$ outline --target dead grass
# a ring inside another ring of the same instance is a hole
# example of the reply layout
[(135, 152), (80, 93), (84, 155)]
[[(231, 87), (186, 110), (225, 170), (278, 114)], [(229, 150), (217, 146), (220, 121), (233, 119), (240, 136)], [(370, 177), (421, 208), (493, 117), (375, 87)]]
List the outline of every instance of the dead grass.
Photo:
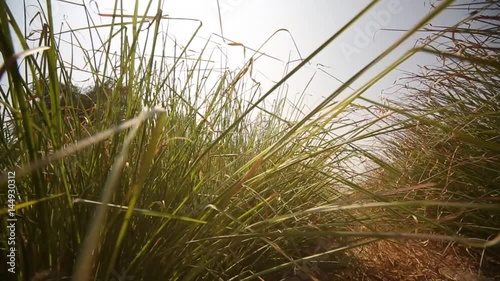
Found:
[(431, 280), (453, 280), (457, 281), (492, 280), (500, 280), (500, 265), (498, 258), (494, 258), (493, 250), (484, 254), (481, 260), (481, 250), (467, 248), (460, 245), (451, 245), (446, 243), (429, 241), (396, 241), (384, 240), (349, 250), (348, 254), (358, 261), (358, 270), (336, 275), (344, 280), (406, 280), (410, 281)]

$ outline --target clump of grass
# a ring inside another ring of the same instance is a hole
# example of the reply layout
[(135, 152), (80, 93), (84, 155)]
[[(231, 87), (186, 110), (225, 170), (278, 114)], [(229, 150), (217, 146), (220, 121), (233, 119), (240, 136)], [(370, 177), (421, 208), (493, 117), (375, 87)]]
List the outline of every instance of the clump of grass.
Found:
[[(499, 139), (500, 117), (499, 77), (497, 44), (500, 31), (498, 23), (498, 14), (491, 15), (490, 8), (498, 4), (490, 3), (483, 6), (476, 6), (479, 12), (470, 18), (456, 26), (430, 29), (434, 34), (425, 40), (432, 42), (429, 46), (438, 52), (439, 65), (425, 67), (422, 73), (409, 75), (399, 91), (397, 97), (389, 100), (396, 110), (421, 118), (406, 124), (407, 128), (397, 133), (387, 136), (388, 152), (392, 165), (401, 172), (397, 181), (408, 184), (431, 182), (436, 184), (434, 190), (417, 195), (424, 200), (457, 201), (498, 204), (500, 169)], [(461, 233), (472, 233), (478, 237), (487, 238), (498, 234), (498, 216), (491, 213), (470, 210), (458, 212), (437, 206), (425, 208), (426, 215), (433, 218), (444, 220), (451, 215), (457, 215), (448, 222), (457, 225), (456, 229)], [(394, 114), (394, 121), (408, 120), (406, 116)], [(436, 130), (436, 124), (443, 128)]]
[[(307, 114), (300, 114), (301, 105), (296, 105), (297, 112), (285, 114), (285, 100), (279, 96), (270, 106), (263, 103), (295, 73), (372, 7), (376, 2), (371, 3), (339, 32), (335, 34), (268, 91), (262, 93), (256, 80), (242, 78), (246, 71), (217, 73), (210, 62), (217, 54), (208, 52), (209, 41), (194, 58), (186, 54), (198, 32), (182, 48), (160, 32), (161, 21), (178, 20), (162, 16), (161, 2), (154, 10), (150, 1), (144, 15), (140, 15), (137, 7), (131, 16), (118, 13), (121, 1), (117, 1), (105, 40), (85, 6), (79, 6), (88, 14), (89, 26), (79, 29), (87, 31), (93, 45), (89, 48), (82, 43), (75, 29), (55, 33), (49, 0), (41, 10), (44, 27), (39, 42), (51, 47), (36, 50), (19, 62), (24, 73), (18, 67), (13, 47), (14, 37), (26, 51), (30, 47), (6, 3), (0, 4), (4, 67), (3, 71), (8, 77), (8, 89), (2, 89), (3, 120), (0, 167), (5, 171), (17, 170), (18, 201), (23, 203), (16, 211), (21, 220), (18, 230), (19, 280), (28, 280), (37, 275), (60, 279), (71, 277), (75, 280), (110, 280), (117, 275), (134, 276), (134, 280), (153, 280), (160, 278), (171, 280), (251, 280), (263, 276), (279, 280), (295, 269), (305, 278), (322, 276), (316, 261), (377, 239), (397, 237), (454, 241), (474, 244), (465, 238), (449, 236), (416, 235), (411, 232), (420, 226), (405, 225), (408, 216), (424, 217), (411, 207), (425, 205), (427, 200), (406, 202), (387, 193), (377, 194), (365, 180), (368, 175), (353, 167), (361, 158), (387, 170), (392, 166), (397, 175), (399, 167), (362, 146), (362, 142), (395, 130), (396, 124), (373, 130), (385, 117), (380, 117), (364, 122), (348, 119), (349, 114), (367, 108), (355, 103), (370, 86), (395, 66), (388, 69), (338, 104), (332, 101), (366, 71), (452, 2), (446, 1), (382, 54)], [(64, 33), (68, 35), (71, 48), (83, 55), (88, 69), (79, 69), (61, 52)], [(72, 74), (83, 70), (90, 72), (91, 89), (75, 86)], [(448, 202), (450, 206), (496, 209), (489, 205)], [(115, 57), (109, 51), (116, 41), (122, 47)], [(172, 46), (177, 52), (171, 60), (167, 55), (167, 48), (159, 46)], [(368, 197), (370, 203), (358, 204)], [(253, 56), (247, 65), (258, 58)]]

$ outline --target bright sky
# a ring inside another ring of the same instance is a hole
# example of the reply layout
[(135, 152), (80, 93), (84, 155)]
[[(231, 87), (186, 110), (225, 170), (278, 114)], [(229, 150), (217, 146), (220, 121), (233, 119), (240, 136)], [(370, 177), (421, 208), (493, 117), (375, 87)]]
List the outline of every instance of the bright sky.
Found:
[[(257, 0), (219, 0), (222, 16), (224, 37), (256, 50), (278, 29), (287, 29), (290, 33), (280, 32), (263, 47), (262, 51), (278, 60), (262, 57), (254, 63), (253, 77), (262, 82), (264, 92), (272, 85), (272, 81), (279, 80), (288, 61), (299, 59), (299, 55), (291, 38), (292, 35), (302, 58), (307, 56), (357, 14), (357, 13), (371, 1), (319, 0), (275, 0), (271, 1)], [(303, 90), (312, 75), (316, 73), (308, 89), (308, 104), (313, 105), (332, 93), (341, 84), (330, 76), (331, 75), (342, 81), (346, 80), (378, 55), (404, 33), (380, 30), (384, 28), (409, 29), (430, 11), (429, 0), (422, 1), (408, 0), (382, 0), (372, 10), (321, 53), (305, 68), (291, 79), (288, 95), (294, 95)], [(201, 46), (212, 33), (221, 34), (216, 0), (163, 0), (163, 12), (174, 18), (193, 18), (203, 22), (203, 26), (191, 50)], [(75, 0), (53, 1), (54, 9), (54, 19), (58, 26), (65, 21), (64, 29), (68, 29), (67, 24), (73, 29), (88, 25), (82, 8), (65, 2), (82, 3)], [(170, 20), (168, 24), (169, 32), (182, 44), (188, 41), (198, 24), (194, 22)], [(109, 22), (109, 18), (102, 18), (97, 15), (97, 6), (100, 13), (113, 13), (114, 0), (97, 0), (92, 2), (85, 1), (97, 24)], [(427, 35), (419, 32), (400, 49), (380, 64), (363, 79), (366, 80), (389, 64), (405, 50), (412, 47), (418, 38)], [(241, 68), (244, 63), (242, 47), (225, 45), (230, 68)], [(454, 23), (466, 16), (465, 12), (454, 12), (448, 11), (435, 20), (433, 24), (447, 24)], [(372, 89), (370, 95), (378, 97), (381, 91), (389, 87), (400, 74), (397, 70)], [(433, 57), (426, 55), (417, 55), (412, 61), (401, 67), (407, 70), (417, 70), (416, 65), (422, 65), (434, 62)], [(22, 17), (24, 12), (21, 0), (6, 0), (17, 17)], [(125, 14), (133, 14), (135, 0), (124, 0)], [(39, 11), (33, 6), (27, 6), (27, 22)], [(148, 14), (154, 17), (158, 1), (162, 0), (154, 0)], [(140, 7), (143, 12), (148, 2), (140, 0)], [(34, 28), (41, 28), (35, 19), (30, 25)], [(28, 5), (35, 5), (37, 1), (27, 0)], [(253, 52), (247, 51), (247, 60)], [(291, 63), (291, 68), (298, 63)], [(361, 81), (354, 85), (361, 86)], [(219, 43), (223, 40), (213, 39)]]

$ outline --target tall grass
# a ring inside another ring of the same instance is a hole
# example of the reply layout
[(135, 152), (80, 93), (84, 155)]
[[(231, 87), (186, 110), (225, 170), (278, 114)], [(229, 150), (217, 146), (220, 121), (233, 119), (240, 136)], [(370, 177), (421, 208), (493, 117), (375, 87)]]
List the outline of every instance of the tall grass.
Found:
[[(365, 72), (454, 1), (444, 1), (411, 30), (311, 111), (301, 115), (301, 105), (296, 105), (296, 112), (285, 114), (285, 99), (281, 95), (270, 105), (264, 102), (311, 59), (350, 27), (378, 2), (374, 1), (265, 93), (256, 80), (248, 79), (247, 69), (218, 73), (211, 63), (220, 54), (211, 51), (208, 40), (195, 59), (186, 53), (197, 36), (198, 28), (185, 46), (180, 46), (159, 30), (161, 21), (187, 20), (163, 17), (160, 2), (155, 8), (150, 0), (144, 15), (139, 14), (137, 4), (132, 16), (121, 15), (121, 1), (116, 1), (111, 23), (97, 27), (85, 5), (77, 6), (88, 14), (88, 27), (59, 32), (54, 29), (49, 1), (40, 10), (43, 26), (38, 38), (39, 45), (51, 48), (33, 49), (5, 2), (0, 3), (3, 66), (1, 74), (8, 76), (8, 84), (2, 91), (1, 167), (3, 172), (16, 171), (17, 195), (17, 280), (65, 280), (118, 280), (235, 280), (282, 279), (296, 271), (302, 277), (326, 278), (316, 262), (321, 259), (342, 260), (342, 251), (379, 239), (390, 238), (430, 239), (454, 241), (479, 247), (494, 245), (498, 240), (484, 241), (497, 231), (484, 216), (489, 215), (497, 219), (498, 205), (477, 198), (497, 196), (494, 177), (486, 178), (473, 168), (455, 164), (451, 167), (466, 175), (468, 182), (480, 177), (484, 186), (471, 193), (464, 192), (453, 177), (429, 174), (425, 167), (431, 159), (446, 169), (447, 153), (407, 157), (405, 140), (421, 141), (426, 145), (440, 142), (444, 146), (455, 146), (449, 136), (467, 144), (465, 153), (477, 155), (482, 166), (496, 171), (494, 159), (498, 153), (497, 126), (475, 117), (494, 118), (498, 115), (493, 100), (472, 94), (466, 101), (485, 111), (477, 111), (465, 102), (454, 109), (448, 104), (455, 94), (447, 93), (436, 99), (430, 109), (420, 102), (418, 90), (410, 110), (399, 105), (383, 105), (362, 97), (366, 90), (405, 59), (421, 49), (415, 49), (344, 100), (333, 101)], [(496, 85), (494, 75), (498, 75), (497, 58), (457, 56), (436, 51), (443, 56), (469, 62), (467, 80), (479, 90), (494, 94)], [(421, 208), (441, 206), (483, 216), (476, 226), (483, 226), (481, 232), (468, 232), (462, 237), (446, 224), (421, 212)], [(348, 117), (358, 111), (371, 112), (366, 101), (403, 114), (399, 119), (389, 120), (390, 115), (378, 115), (364, 123)], [(405, 200), (404, 194), (433, 187), (446, 188), (461, 196)], [(62, 52), (64, 39), (84, 57), (87, 69), (78, 69)], [(362, 143), (377, 138), (390, 138), (388, 156), (366, 148)], [(72, 76), (79, 71), (90, 73), (92, 88), (84, 89), (76, 86)], [(93, 45), (89, 48), (81, 42), (77, 32), (86, 31)], [(361, 160), (371, 163), (375, 173), (355, 168)], [(28, 53), (16, 55), (14, 44), (17, 40)], [(174, 59), (169, 59), (165, 45), (177, 49)], [(385, 185), (378, 185), (372, 178), (387, 171), (381, 180)], [(115, 55), (110, 51), (115, 44), (122, 47)], [(433, 226), (436, 233), (417, 231)], [(2, 179), (2, 192), (8, 186), (5, 175)], [(433, 177), (454, 180), (445, 183)], [(2, 207), (1, 212), (5, 218), (8, 210)], [(449, 65), (449, 71), (461, 72)], [(490, 90), (481, 88), (484, 81)], [(104, 37), (101, 28), (108, 28)]]
[[(433, 35), (423, 39), (428, 42), (429, 52), (437, 53), (438, 64), (425, 67), (421, 73), (409, 74), (402, 82), (399, 89), (394, 96), (388, 99), (387, 109), (394, 111), (391, 122), (404, 122), (405, 129), (383, 137), (387, 144), (386, 156), (400, 173), (394, 179), (403, 184), (429, 182), (436, 183), (435, 189), (413, 195), (420, 199), (450, 201), (462, 201), (498, 204), (500, 171), (499, 146), (500, 127), (499, 64), (499, 30), (498, 13), (493, 9), (498, 7), (498, 3), (492, 2), (487, 8), (481, 5), (473, 5), (475, 15), (453, 27), (435, 27), (426, 29)], [(443, 224), (452, 225), (456, 233), (465, 233), (484, 238), (492, 237), (498, 233), (499, 217), (491, 213), (478, 210), (453, 210), (436, 206), (423, 209), (425, 215), (441, 220)], [(471, 7), (457, 4), (454, 9), (469, 9)]]

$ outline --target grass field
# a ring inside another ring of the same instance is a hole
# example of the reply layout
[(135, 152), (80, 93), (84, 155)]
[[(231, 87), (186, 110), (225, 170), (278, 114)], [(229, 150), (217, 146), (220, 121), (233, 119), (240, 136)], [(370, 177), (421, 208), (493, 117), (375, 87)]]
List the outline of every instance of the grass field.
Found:
[[(289, 78), (369, 11), (379, 1), (373, 1), (357, 16), (267, 90), (248, 75), (256, 55), (248, 54), (248, 63), (241, 69), (218, 72), (205, 59), (214, 56), (205, 44), (195, 59), (187, 53), (192, 40), (171, 59), (165, 55), (166, 35), (159, 32), (160, 22), (171, 19), (139, 15), (137, 8), (132, 17), (119, 17), (120, 1), (116, 0), (112, 24), (100, 27), (91, 20), (85, 29), (59, 34), (52, 21), (50, 0), (40, 14), (43, 28), (27, 38), (21, 22), (17, 22), (5, 1), (0, 1), (0, 50), (3, 60), (0, 75), (8, 81), (1, 87), (0, 182), (2, 230), (0, 234), (0, 280), (341, 280), (493, 280), (500, 277), (498, 246), (500, 239), (500, 30), (499, 1), (472, 1), (477, 12), (452, 27), (430, 27), (425, 24), (446, 9), (468, 9), (449, 0), (438, 1), (432, 12), (380, 55), (309, 111), (299, 101), (289, 107), (285, 89)], [(428, 66), (397, 81), (397, 90), (381, 102), (366, 95), (371, 86), (419, 52), (434, 55), (440, 64)], [(361, 76), (422, 28), (428, 31), (419, 43), (360, 88), (353, 88)], [(59, 50), (62, 38), (71, 38), (71, 48), (84, 55), (86, 69), (78, 69), (72, 62), (75, 58)], [(90, 87), (80, 87), (72, 77), (81, 71), (90, 75)], [(94, 48), (88, 49), (73, 33), (88, 32)], [(148, 16), (162, 11), (149, 3)], [(120, 52), (108, 52), (115, 46), (121, 46)], [(26, 51), (15, 52), (17, 43)], [(337, 98), (348, 90), (350, 95)]]

